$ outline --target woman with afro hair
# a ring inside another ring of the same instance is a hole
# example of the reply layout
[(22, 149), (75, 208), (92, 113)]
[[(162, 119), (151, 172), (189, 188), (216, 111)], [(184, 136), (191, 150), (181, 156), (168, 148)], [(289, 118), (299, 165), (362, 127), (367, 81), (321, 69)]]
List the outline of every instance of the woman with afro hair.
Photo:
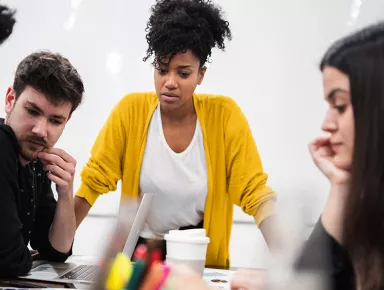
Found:
[(229, 246), (234, 205), (240, 206), (245, 213), (253, 216), (269, 246), (273, 240), (271, 232), (276, 194), (267, 185), (267, 175), (263, 170), (257, 148), (247, 121), (241, 110), (231, 98), (225, 96), (195, 93), (196, 86), (202, 83), (207, 69), (205, 65), (209, 59), (213, 48), (225, 49), (225, 39), (231, 39), (231, 31), (220, 7), (208, 0), (158, 0), (152, 7), (146, 30), (148, 49), (144, 61), (153, 57), (155, 92), (137, 93), (128, 94), (116, 105), (98, 136), (91, 151), (91, 156), (81, 173), (82, 183), (76, 195), (75, 207), (77, 224), (81, 223), (99, 195), (116, 190), (117, 181), (122, 180), (122, 197), (139, 197), (144, 193), (154, 193), (150, 211), (137, 244), (145, 243), (149, 239), (162, 237), (171, 230), (203, 227), (210, 238), (207, 253), (207, 266), (229, 267)]

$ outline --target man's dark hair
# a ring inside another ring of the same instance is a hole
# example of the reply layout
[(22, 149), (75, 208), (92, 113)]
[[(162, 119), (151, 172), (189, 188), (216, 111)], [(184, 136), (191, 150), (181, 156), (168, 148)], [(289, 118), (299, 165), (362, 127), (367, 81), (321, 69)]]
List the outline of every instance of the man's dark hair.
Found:
[(212, 48), (217, 47), (223, 51), (225, 48), (224, 38), (232, 39), (228, 21), (223, 18), (223, 14), (221, 8), (215, 5), (210, 0), (157, 0), (155, 5), (151, 7), (151, 15), (146, 28), (147, 33), (146, 37), (148, 45), (147, 54), (143, 61), (145, 61), (154, 54), (155, 58), (154, 65), (166, 57), (170, 63), (173, 56), (180, 52), (191, 50), (200, 61), (200, 67), (204, 64), (211, 55)]
[(11, 34), (13, 30), (14, 25), (16, 21), (14, 17), (15, 11), (10, 9), (6, 6), (0, 5), (0, 44), (4, 42)]
[(48, 51), (39, 51), (29, 55), (20, 62), (16, 71), (13, 87), (15, 91), (17, 99), (27, 86), (29, 86), (44, 94), (49, 101), (54, 104), (60, 104), (66, 102), (70, 102), (72, 105), (71, 113), (78, 107), (82, 100), (84, 91), (84, 86), (81, 78), (77, 71), (68, 60), (58, 53), (52, 53)]

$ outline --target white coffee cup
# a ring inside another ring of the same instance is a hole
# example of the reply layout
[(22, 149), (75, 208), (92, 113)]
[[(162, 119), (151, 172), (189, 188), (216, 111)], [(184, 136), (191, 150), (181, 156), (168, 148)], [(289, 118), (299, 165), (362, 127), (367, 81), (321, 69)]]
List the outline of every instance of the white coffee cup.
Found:
[(166, 242), (167, 255), (166, 260), (171, 264), (184, 264), (188, 266), (199, 274), (203, 275), (206, 259), (207, 247), (210, 241), (210, 238), (205, 236), (206, 234), (205, 229), (192, 229), (190, 230), (173, 230), (168, 233), (164, 238)]
[(186, 236), (201, 237), (205, 237), (206, 235), (206, 230), (204, 229), (190, 229), (188, 230), (170, 230), (168, 236)]
[(175, 258), (168, 255), (166, 257), (167, 264), (168, 263), (171, 265), (185, 265), (189, 267), (189, 268), (193, 270), (200, 275), (203, 276), (204, 272), (206, 259), (201, 259), (181, 258), (182, 257)]
[(189, 259), (205, 259), (206, 257), (207, 247), (210, 240), (208, 237), (195, 236), (191, 236), (179, 234), (169, 234), (164, 237), (166, 243), (167, 255), (174, 258), (180, 257)]

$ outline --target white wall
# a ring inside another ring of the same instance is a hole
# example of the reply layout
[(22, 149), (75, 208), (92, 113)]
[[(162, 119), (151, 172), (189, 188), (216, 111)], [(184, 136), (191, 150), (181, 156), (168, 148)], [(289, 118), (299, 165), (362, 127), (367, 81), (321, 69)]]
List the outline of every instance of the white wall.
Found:
[[(228, 43), (226, 52), (215, 51), (204, 83), (198, 91), (229, 95), (237, 101), (248, 118), (262, 158), (265, 169), (270, 175), (269, 184), (279, 193), (280, 206), (284, 207), (287, 201), (294, 202), (295, 193), (304, 193), (314, 206), (310, 220), (316, 220), (325, 201), (327, 190), (327, 183), (312, 163), (307, 150), (307, 143), (318, 134), (325, 107), (322, 97), (321, 80), (318, 70), (318, 63), (325, 49), (334, 39), (355, 28), (384, 17), (384, 1), (378, 0), (267, 0), (216, 0), (226, 12), (233, 32), (233, 41)], [(12, 36), (0, 49), (0, 91), (5, 94), (7, 86), (11, 84), (16, 66), (24, 56), (38, 49), (47, 49), (64, 54), (77, 67), (85, 82), (86, 91), (84, 103), (75, 113), (58, 145), (73, 155), (78, 161), (78, 173), (89, 157), (89, 152), (97, 134), (112, 108), (121, 97), (128, 92), (153, 89), (152, 70), (149, 64), (141, 62), (146, 49), (145, 34), (144, 30), (152, 0), (129, 1), (123, 0), (84, 0), (62, 1), (36, 0), (32, 1), (18, 0), (8, 0), (3, 3), (18, 9), (17, 17), (18, 21)], [(100, 198), (91, 212), (98, 214), (114, 214), (118, 208), (119, 192), (114, 192)], [(238, 241), (231, 246), (237, 257), (244, 246)], [(82, 226), (77, 236), (87, 239), (86, 228)], [(236, 210), (236, 220), (251, 220)], [(78, 174), (74, 185), (78, 188), (80, 181)], [(239, 235), (247, 230), (233, 230)]]

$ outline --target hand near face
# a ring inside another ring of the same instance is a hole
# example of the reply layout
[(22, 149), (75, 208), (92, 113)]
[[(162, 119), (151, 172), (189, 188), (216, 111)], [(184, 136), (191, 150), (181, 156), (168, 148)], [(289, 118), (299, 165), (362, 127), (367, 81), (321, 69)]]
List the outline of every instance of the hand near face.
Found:
[(335, 154), (332, 149), (330, 141), (330, 137), (318, 137), (309, 144), (309, 149), (312, 157), (314, 161), (317, 166), (330, 181), (332, 184), (336, 185), (349, 184), (350, 180), (350, 172), (344, 169), (337, 167), (334, 163), (333, 158)]
[(73, 198), (73, 184), (76, 164), (76, 160), (62, 149), (54, 148), (47, 148), (38, 154), (38, 156), (44, 165), (44, 169), (47, 173), (47, 177), (56, 184), (56, 188), (59, 198)]

